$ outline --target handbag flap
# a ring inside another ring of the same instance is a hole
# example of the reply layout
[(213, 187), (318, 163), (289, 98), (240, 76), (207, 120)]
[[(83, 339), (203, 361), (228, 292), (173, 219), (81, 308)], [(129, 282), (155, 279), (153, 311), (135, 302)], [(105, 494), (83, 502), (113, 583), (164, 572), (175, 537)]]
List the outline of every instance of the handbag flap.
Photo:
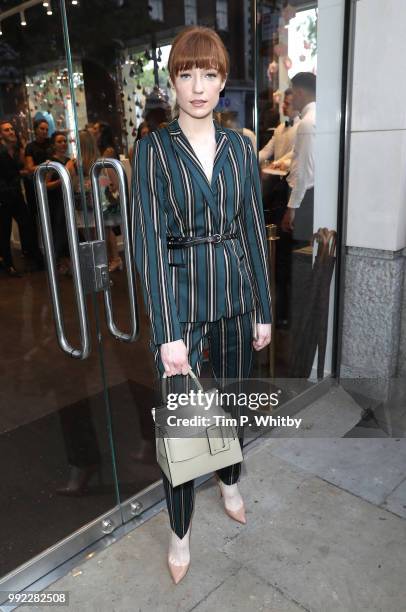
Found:
[(207, 437), (203, 438), (169, 438), (165, 439), (166, 446), (168, 453), (168, 461), (173, 463), (190, 460), (202, 455), (207, 454), (208, 450), (208, 442)]

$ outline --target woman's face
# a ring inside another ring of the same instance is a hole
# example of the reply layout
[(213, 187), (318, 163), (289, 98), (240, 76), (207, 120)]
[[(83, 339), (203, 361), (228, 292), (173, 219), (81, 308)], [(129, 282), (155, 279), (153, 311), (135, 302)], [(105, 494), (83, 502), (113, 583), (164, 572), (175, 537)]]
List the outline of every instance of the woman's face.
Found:
[(55, 139), (54, 145), (55, 151), (55, 153), (60, 154), (65, 154), (67, 150), (67, 141), (66, 137), (62, 135), (58, 135)]
[(99, 141), (101, 134), (101, 127), (99, 123), (94, 123), (92, 131), (93, 135), (97, 142)]
[(46, 121), (42, 121), (38, 126), (35, 131), (36, 139), (40, 142), (44, 142), (48, 137), (48, 124)]
[(176, 93), (176, 98), (180, 111), (185, 113), (194, 118), (203, 118), (212, 113), (213, 109), (217, 106), (220, 92), (224, 88), (225, 82), (218, 70), (214, 69), (204, 69), (193, 67), (191, 69), (180, 71), (175, 78), (174, 86)]

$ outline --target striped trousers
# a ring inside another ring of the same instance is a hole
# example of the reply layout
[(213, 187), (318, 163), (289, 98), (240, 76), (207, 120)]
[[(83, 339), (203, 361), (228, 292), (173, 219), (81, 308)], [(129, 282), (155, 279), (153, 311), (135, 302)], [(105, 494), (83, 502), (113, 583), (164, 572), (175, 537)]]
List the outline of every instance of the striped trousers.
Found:
[[(223, 387), (227, 379), (241, 379), (249, 377), (252, 359), (252, 345), (254, 320), (252, 311), (230, 318), (222, 318), (213, 322), (191, 322), (181, 323), (183, 338), (188, 351), (190, 365), (197, 376), (200, 374), (204, 341), (207, 336), (209, 346), (209, 355), (213, 374), (219, 386)], [(182, 539), (188, 530), (194, 507), (194, 480), (189, 481), (178, 486), (173, 487), (162, 471), (162, 476), (166, 497), (168, 511), (172, 530)], [(225, 484), (231, 485), (238, 481), (241, 470), (241, 462), (216, 471), (218, 475)], [(169, 392), (185, 390), (186, 377), (180, 376), (174, 376), (169, 379), (171, 385)], [(164, 370), (160, 357), (160, 349), (152, 343), (156, 367), (161, 378)], [(241, 427), (238, 432), (241, 449), (243, 445), (243, 435)]]

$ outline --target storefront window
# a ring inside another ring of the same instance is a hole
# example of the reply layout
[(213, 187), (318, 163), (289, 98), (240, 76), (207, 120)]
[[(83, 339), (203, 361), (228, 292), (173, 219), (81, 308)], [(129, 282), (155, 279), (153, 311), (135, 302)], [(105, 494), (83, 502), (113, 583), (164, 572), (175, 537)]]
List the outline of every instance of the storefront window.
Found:
[(217, 29), (220, 31), (228, 31), (228, 0), (216, 0), (216, 17)]
[(148, 7), (150, 12), (150, 16), (152, 20), (161, 21), (163, 21), (164, 17), (163, 12), (163, 0), (149, 0), (149, 4)]
[(185, 0), (184, 2), (185, 20), (185, 25), (192, 25), (197, 24), (197, 4), (196, 0)]
[[(332, 371), (332, 321), (334, 309), (334, 277), (335, 271), (338, 163), (340, 108), (343, 2), (332, 7), (326, 2), (264, 0), (258, 4), (257, 76), (258, 106), (258, 147), (261, 170), (264, 208), (267, 223), (273, 226), (272, 248), (275, 315), (274, 346), (272, 373), (280, 377), (316, 381)], [(333, 33), (332, 26), (335, 18), (339, 26)], [(327, 174), (334, 179), (329, 185), (325, 180)], [(333, 48), (336, 54), (332, 62)]]
[[(0, 46), (0, 119), (12, 123), (23, 146), (34, 140), (34, 120), (40, 117), (47, 122), (49, 135), (58, 130), (67, 140), (66, 158), (83, 173), (80, 140), (92, 133), (98, 141), (95, 157), (103, 154), (102, 129), (108, 137), (104, 147), (123, 161), (131, 187), (130, 158), (135, 139), (169, 122), (174, 101), (168, 78), (167, 64), (173, 38), (187, 25), (196, 23), (216, 29), (230, 53), (230, 74), (216, 110), (217, 121), (248, 136), (259, 156), (265, 218), (274, 239), (271, 248), (275, 304), (273, 352), (257, 354), (256, 375), (315, 382), (331, 373), (338, 179), (343, 16), (345, 0), (256, 0), (139, 0), (101, 3), (97, 0), (54, 3), (53, 9), (38, 0), (25, 9), (25, 25), (21, 25), (19, 1), (2, 2)], [(3, 575), (67, 537), (117, 505), (124, 521), (133, 517), (128, 501), (156, 484), (160, 476), (156, 463), (150, 408), (154, 405), (155, 368), (149, 346), (150, 330), (138, 285), (140, 333), (136, 343), (123, 343), (113, 339), (97, 309), (89, 306), (90, 326), (95, 328), (91, 358), (82, 362), (69, 359), (59, 351), (54, 331), (45, 267), (26, 273), (27, 257), (15, 221), (11, 241), (15, 266), (25, 275), (17, 279), (0, 279), (8, 284), (0, 315), (4, 325), (3, 360), (8, 367), (12, 358), (13, 378), (5, 367), (0, 383), (6, 407), (2, 415), (1, 441), (13, 478), (5, 476), (6, 497), (13, 501), (0, 544)], [(129, 296), (124, 267), (122, 222), (117, 209), (106, 224), (109, 246), (108, 259), (117, 327), (128, 330)], [(79, 337), (71, 276), (61, 272), (62, 298), (68, 337)], [(23, 195), (29, 200), (31, 228), (41, 244), (32, 179)], [(283, 220), (291, 197), (297, 211), (292, 227), (283, 228)], [(87, 223), (77, 224), (81, 242), (93, 234), (92, 212)], [(24, 515), (30, 542), (22, 543), (20, 517)], [(85, 178), (74, 204), (86, 199)], [(95, 474), (108, 485), (93, 487)], [(151, 495), (144, 503), (144, 510), (156, 501)], [(286, 165), (274, 166), (285, 155)], [(316, 95), (312, 97), (312, 84), (316, 81)], [(295, 83), (298, 72), (306, 76)]]
[[(194, 20), (198, 23), (218, 30), (228, 49), (231, 59), (231, 69), (225, 92), (217, 108), (219, 121), (228, 126), (243, 129), (255, 142), (254, 125), (254, 4), (247, 2), (212, 2), (175, 0), (161, 3), (164, 22), (158, 21), (156, 4), (149, 3), (149, 13), (147, 3), (133, 3), (123, 6), (121, 10), (107, 6), (103, 12), (93, 12), (91, 22), (85, 18), (90, 5), (75, 8), (66, 4), (71, 54), (83, 74), (87, 117), (79, 120), (79, 129), (88, 124), (107, 123), (111, 128), (116, 149), (127, 169), (135, 139), (166, 124), (171, 120), (174, 103), (173, 92), (170, 86), (167, 64), (172, 42), (177, 33)], [(118, 380), (120, 388), (118, 394), (110, 393), (113, 424), (125, 420), (127, 427), (113, 426), (117, 434), (116, 447), (120, 495), (124, 503), (130, 494), (135, 494), (157, 477), (156, 471), (136, 469), (129, 487), (127, 480), (129, 462), (134, 453), (123, 440), (124, 432), (136, 428), (131, 435), (132, 443), (141, 449), (137, 456), (140, 467), (152, 454), (152, 431), (148, 413), (155, 381), (155, 371), (149, 347), (149, 322), (144, 312), (140, 286), (138, 287), (141, 324), (140, 338), (136, 343), (125, 345), (106, 341), (103, 346), (107, 385), (110, 390)], [(118, 325), (125, 327), (128, 300), (127, 289), (118, 270), (113, 277), (113, 298), (118, 306)], [(117, 235), (117, 246), (121, 248), (122, 238)], [(134, 411), (134, 399), (138, 410)], [(137, 422), (132, 421), (135, 413)]]
[(121, 96), (124, 112), (123, 117), (125, 142), (124, 146), (127, 151), (131, 150), (134, 140), (137, 136), (140, 125), (150, 123), (157, 127), (161, 124), (166, 123), (170, 116), (173, 99), (173, 94), (168, 82), (167, 63), (171, 45), (165, 45), (161, 47), (150, 49), (148, 47), (141, 51), (136, 47), (125, 50), (121, 58), (120, 71), (120, 77), (122, 84), (122, 92)]
[[(45, 117), (49, 126), (48, 134), (50, 138), (55, 131), (65, 131), (69, 136), (69, 149), (75, 157), (77, 152), (74, 136), (75, 126), (75, 120), (69, 84), (68, 71), (65, 63), (50, 70), (35, 69), (27, 72), (25, 80), (29, 113), (25, 118), (24, 124), (20, 124), (20, 132), (26, 139), (31, 140), (33, 133), (29, 126), (31, 122), (26, 120), (31, 118), (32, 124), (38, 117)], [(87, 114), (83, 75), (80, 64), (74, 64), (73, 79), (77, 109), (77, 117), (80, 126), (84, 128), (87, 122)]]

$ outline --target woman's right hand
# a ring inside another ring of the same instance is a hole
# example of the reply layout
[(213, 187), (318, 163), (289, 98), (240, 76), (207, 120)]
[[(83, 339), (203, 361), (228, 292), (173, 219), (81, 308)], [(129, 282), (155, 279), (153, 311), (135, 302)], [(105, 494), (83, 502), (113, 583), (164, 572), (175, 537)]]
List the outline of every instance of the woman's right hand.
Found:
[(190, 369), (190, 365), (188, 359), (188, 352), (184, 341), (180, 339), (172, 342), (166, 343), (160, 345), (160, 353), (161, 359), (166, 375), (169, 376), (180, 374), (186, 375)]

